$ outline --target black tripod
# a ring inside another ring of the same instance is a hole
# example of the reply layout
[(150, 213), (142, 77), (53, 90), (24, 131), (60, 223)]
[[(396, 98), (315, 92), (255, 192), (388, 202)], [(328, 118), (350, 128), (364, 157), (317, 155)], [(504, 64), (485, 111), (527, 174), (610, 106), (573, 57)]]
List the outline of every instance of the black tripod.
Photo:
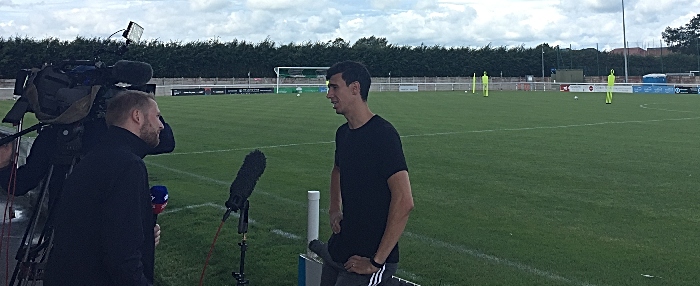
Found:
[[(51, 128), (58, 128), (56, 142), (58, 148), (57, 152), (51, 159), (51, 165), (45, 178), (40, 186), (40, 189), (29, 224), (25, 230), (20, 246), (15, 257), (17, 263), (9, 285), (22, 285), (43, 279), (43, 275), (53, 241), (53, 231), (52, 218), (55, 214), (62, 189), (63, 181), (71, 172), (79, 157), (82, 144), (83, 127), (79, 124), (52, 126)], [(48, 213), (42, 229), (36, 242), (33, 242), (38, 229), (43, 206), (48, 201)]]
[(245, 285), (249, 285), (249, 280), (246, 279), (244, 271), (245, 265), (245, 256), (247, 248), (246, 239), (246, 235), (248, 231), (248, 220), (249, 202), (247, 199), (240, 210), (239, 222), (238, 227), (238, 233), (243, 235), (242, 241), (238, 244), (240, 247), (240, 261), (239, 272), (232, 272), (233, 277), (236, 279), (238, 286)]
[[(55, 136), (55, 140), (51, 137), (46, 141), (57, 147), (56, 152), (48, 158), (41, 158), (50, 162), (47, 173), (39, 187), (38, 197), (34, 205), (34, 209), (15, 257), (17, 262), (9, 285), (23, 285), (27, 283), (42, 280), (45, 267), (52, 244), (53, 234), (51, 219), (62, 188), (63, 180), (72, 170), (79, 156), (82, 144), (83, 125), (77, 124), (57, 125), (48, 128), (56, 128), (46, 135), (40, 134), (39, 136)], [(12, 123), (20, 130), (23, 116), (29, 108), (25, 103), (18, 101), (13, 108), (2, 121)], [(16, 139), (23, 135), (47, 125), (48, 124), (39, 123), (27, 129), (2, 139), (1, 145)], [(48, 214), (36, 242), (34, 242), (37, 231), (40, 227), (40, 219), (48, 200)], [(29, 179), (20, 177), (16, 180), (34, 180), (34, 178)], [(14, 152), (20, 152), (16, 148)], [(53, 198), (48, 199), (49, 195)]]

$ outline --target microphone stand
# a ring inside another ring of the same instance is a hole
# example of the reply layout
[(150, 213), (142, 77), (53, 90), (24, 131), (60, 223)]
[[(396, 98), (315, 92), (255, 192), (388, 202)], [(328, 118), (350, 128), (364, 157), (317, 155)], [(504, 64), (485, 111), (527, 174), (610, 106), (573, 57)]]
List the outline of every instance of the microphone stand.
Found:
[(246, 200), (240, 210), (239, 214), (238, 233), (243, 235), (242, 241), (238, 244), (240, 247), (240, 263), (239, 272), (232, 272), (233, 277), (237, 280), (237, 286), (248, 285), (250, 281), (246, 279), (244, 271), (245, 265), (245, 256), (247, 248), (246, 239), (246, 235), (248, 231), (248, 220), (249, 202), (250, 201)]

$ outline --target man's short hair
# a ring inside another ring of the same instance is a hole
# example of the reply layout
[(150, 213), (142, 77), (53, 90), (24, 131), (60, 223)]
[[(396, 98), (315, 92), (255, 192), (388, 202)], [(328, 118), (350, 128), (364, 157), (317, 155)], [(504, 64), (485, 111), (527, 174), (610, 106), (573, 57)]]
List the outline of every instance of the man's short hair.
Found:
[(119, 125), (125, 123), (128, 118), (131, 114), (132, 110), (137, 109), (146, 112), (151, 103), (150, 101), (155, 99), (155, 95), (139, 91), (131, 90), (127, 90), (119, 93), (109, 101), (105, 116), (105, 120), (108, 126)]
[(363, 101), (367, 101), (368, 94), (370, 89), (371, 81), (371, 77), (366, 67), (361, 63), (353, 61), (344, 61), (335, 64), (328, 69), (326, 75), (326, 79), (329, 80), (332, 76), (336, 74), (341, 73), (341, 77), (345, 82), (347, 86), (356, 81), (360, 83), (360, 94)]

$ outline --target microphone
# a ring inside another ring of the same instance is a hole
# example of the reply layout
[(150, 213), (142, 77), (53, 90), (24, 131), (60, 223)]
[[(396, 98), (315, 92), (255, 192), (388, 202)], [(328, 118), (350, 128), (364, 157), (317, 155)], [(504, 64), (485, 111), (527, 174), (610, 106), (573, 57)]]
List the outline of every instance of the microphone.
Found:
[(166, 187), (161, 185), (155, 185), (150, 188), (152, 204), (153, 213), (154, 219), (154, 224), (157, 220), (157, 217), (165, 208), (168, 202), (168, 192)]
[(258, 180), (266, 168), (266, 157), (261, 151), (256, 149), (248, 154), (245, 158), (243, 163), (230, 187), (230, 196), (225, 204), (228, 209), (227, 213), (243, 208), (245, 203), (252, 192)]
[(130, 84), (133, 86), (139, 86), (147, 84), (153, 76), (153, 70), (150, 64), (143, 62), (123, 60), (118, 60), (111, 68), (111, 78), (117, 82), (120, 82)]

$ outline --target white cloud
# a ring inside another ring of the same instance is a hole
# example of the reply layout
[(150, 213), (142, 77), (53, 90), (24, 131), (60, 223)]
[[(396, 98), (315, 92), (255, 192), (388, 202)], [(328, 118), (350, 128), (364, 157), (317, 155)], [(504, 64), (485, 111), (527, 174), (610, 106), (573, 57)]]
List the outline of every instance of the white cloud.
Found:
[[(573, 11), (581, 13), (619, 13), (622, 9), (622, 1), (606, 0), (562, 0), (560, 6), (566, 11)], [(628, 7), (632, 4), (637, 1), (628, 1)], [(573, 9), (567, 9), (569, 8), (575, 8)]]
[(400, 7), (400, 5), (399, 1), (383, 0), (369, 0), (370, 7), (373, 9), (379, 10), (394, 9)]
[(230, 5), (230, 1), (224, 0), (188, 0), (191, 8), (196, 11), (213, 12), (217, 10), (222, 9)]
[(272, 10), (276, 11), (289, 12), (293, 11), (299, 13), (299, 12), (308, 13), (313, 13), (314, 9), (318, 8), (323, 7), (326, 1), (320, 0), (296, 0), (292, 1), (288, 0), (246, 0), (246, 7), (252, 10)]
[(18, 5), (16, 4), (14, 4), (12, 0), (0, 0), (0, 7), (14, 7)]
[[(570, 44), (576, 49), (594, 47), (598, 44), (602, 47), (618, 47), (622, 45), (622, 18), (620, 1), (607, 0), (357, 0), (352, 2), (341, 0), (178, 0), (86, 1), (44, 0), (17, 5), (12, 0), (0, 0), (0, 37), (19, 35), (38, 38), (53, 37), (70, 40), (77, 35), (88, 37), (104, 37), (126, 26), (129, 21), (136, 21), (144, 27), (144, 39), (159, 39), (165, 41), (190, 41), (217, 38), (225, 42), (235, 39), (258, 43), (267, 38), (277, 43), (328, 41), (340, 37), (349, 42), (368, 36), (383, 37), (394, 45), (428, 45), (481, 47), (489, 43), (493, 46), (535, 46), (541, 43), (566, 46)], [(686, 24), (700, 9), (700, 0), (629, 0), (625, 2), (627, 38), (631, 45), (650, 45), (658, 42), (665, 27), (676, 27)]]

